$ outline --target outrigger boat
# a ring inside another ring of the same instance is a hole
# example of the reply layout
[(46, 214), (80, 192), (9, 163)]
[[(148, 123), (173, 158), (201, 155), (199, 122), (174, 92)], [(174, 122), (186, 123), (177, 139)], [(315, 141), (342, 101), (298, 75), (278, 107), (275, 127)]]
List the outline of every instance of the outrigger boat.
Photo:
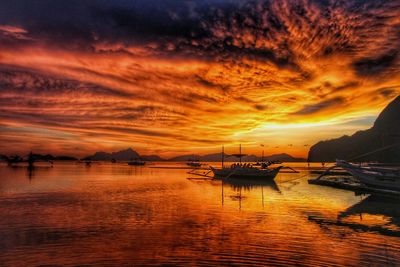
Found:
[(355, 177), (359, 179), (359, 181), (367, 186), (377, 188), (392, 190), (400, 191), (400, 168), (390, 167), (373, 166), (365, 165), (360, 165), (347, 162), (343, 160), (337, 160), (335, 164), (345, 170)]
[(240, 162), (239, 164), (233, 164), (229, 167), (224, 167), (224, 150), (222, 150), (222, 168), (217, 168), (210, 166), (210, 168), (213, 173), (215, 178), (221, 178), (226, 179), (230, 178), (247, 179), (274, 179), (279, 172), (282, 167), (283, 166), (279, 166), (275, 168), (268, 168), (266, 165), (264, 169), (257, 168), (252, 165), (248, 163), (242, 164), (241, 162), (241, 158), (245, 156), (245, 154), (241, 154), (241, 146), (240, 144), (239, 154), (232, 154), (239, 158)]
[(195, 168), (201, 167), (201, 162), (200, 164), (199, 159), (188, 159), (187, 163), (186, 164), (187, 166)]

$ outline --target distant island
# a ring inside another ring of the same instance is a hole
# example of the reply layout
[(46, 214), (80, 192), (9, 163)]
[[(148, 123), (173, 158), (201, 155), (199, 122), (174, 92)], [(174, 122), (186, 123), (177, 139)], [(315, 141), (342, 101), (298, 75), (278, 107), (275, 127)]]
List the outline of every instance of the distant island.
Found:
[[(198, 160), (204, 162), (217, 162), (221, 161), (221, 153), (217, 153), (202, 155), (198, 155), (192, 154), (176, 156), (171, 158), (166, 159), (156, 155), (141, 155), (131, 148), (130, 148), (116, 152), (97, 152), (92, 155), (81, 158), (80, 160), (85, 161), (129, 161), (138, 159), (144, 161), (158, 161), (181, 162), (192, 160)], [(262, 158), (266, 161), (295, 162), (304, 162), (307, 160), (303, 158), (297, 158), (285, 153), (275, 154), (265, 156)], [(50, 154), (32, 154), (35, 160), (42, 161), (76, 161), (80, 159), (70, 156), (54, 156)], [(242, 158), (242, 162), (254, 162), (261, 161), (261, 157), (254, 155), (247, 155)], [(238, 161), (238, 158), (234, 156), (225, 154), (224, 161), (227, 162), (233, 162)], [(6, 160), (14, 155), (7, 156), (0, 154), (0, 160)]]
[[(202, 155), (196, 155), (192, 154), (176, 156), (168, 159), (164, 159), (157, 155), (141, 155), (133, 149), (129, 148), (128, 149), (116, 152), (106, 153), (108, 152), (97, 152), (90, 156), (85, 157), (81, 160), (104, 161), (109, 161), (113, 160), (120, 161), (126, 161), (138, 159), (146, 161), (162, 161), (179, 162), (191, 160), (195, 159), (204, 162), (216, 162), (221, 161), (221, 153), (217, 153)], [(269, 161), (294, 162), (303, 162), (307, 160), (303, 158), (296, 158), (284, 153), (281, 154), (275, 154), (264, 157), (264, 160)], [(243, 156), (242, 161), (247, 162), (253, 162), (260, 161), (262, 158), (255, 155), (248, 155), (244, 157)], [(238, 161), (238, 158), (230, 155), (225, 155), (224, 161), (231, 162)]]
[[(395, 145), (400, 143), (400, 96), (398, 96), (382, 111), (374, 123), (373, 127), (367, 130), (357, 132), (351, 136), (345, 136), (335, 139), (319, 142), (310, 148), (308, 157), (308, 161), (313, 162), (331, 162), (340, 159), (356, 161), (374, 161), (392, 163), (400, 163), (400, 145)], [(388, 147), (388, 149), (380, 150), (384, 147)]]
[[(44, 154), (46, 155), (32, 153), (34, 154), (31, 155), (35, 160), (40, 161), (74, 161), (78, 160), (77, 158), (70, 156), (60, 155), (62, 156), (54, 156), (50, 154)], [(9, 157), (9, 156), (4, 155), (0, 155), (0, 160), (7, 160)], [(11, 158), (12, 157), (17, 155), (10, 155)]]
[(113, 160), (120, 161), (128, 161), (138, 159), (146, 161), (166, 161), (160, 157), (156, 155), (139, 155), (139, 153), (134, 150), (130, 148), (128, 148), (128, 149), (110, 153), (104, 152), (97, 152), (93, 155), (85, 157), (81, 160), (105, 161), (109, 161)]
[[(214, 154), (200, 155), (188, 155), (178, 156), (170, 159), (167, 161), (186, 161), (192, 159), (197, 159), (204, 162), (216, 162), (221, 161), (221, 153), (212, 153)], [(307, 160), (303, 158), (296, 158), (291, 156), (291, 155), (284, 153), (280, 154), (276, 154), (265, 156), (264, 155), (264, 160), (267, 161), (271, 161), (292, 162), (303, 162)], [(259, 157), (255, 155), (247, 155), (242, 158), (242, 161), (247, 162), (254, 162), (261, 161), (261, 157)], [(224, 161), (229, 162), (233, 162), (238, 161), (238, 158), (234, 156), (229, 155), (225, 155), (224, 160)]]

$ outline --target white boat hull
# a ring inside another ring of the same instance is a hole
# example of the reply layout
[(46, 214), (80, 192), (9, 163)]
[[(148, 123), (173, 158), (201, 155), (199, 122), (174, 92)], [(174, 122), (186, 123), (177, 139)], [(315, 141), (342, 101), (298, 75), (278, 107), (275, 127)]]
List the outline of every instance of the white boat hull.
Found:
[(385, 171), (368, 167), (363, 167), (355, 165), (341, 161), (337, 161), (337, 165), (347, 171), (355, 177), (359, 179), (360, 182), (370, 187), (380, 188), (384, 189), (400, 191), (400, 174), (392, 171)]

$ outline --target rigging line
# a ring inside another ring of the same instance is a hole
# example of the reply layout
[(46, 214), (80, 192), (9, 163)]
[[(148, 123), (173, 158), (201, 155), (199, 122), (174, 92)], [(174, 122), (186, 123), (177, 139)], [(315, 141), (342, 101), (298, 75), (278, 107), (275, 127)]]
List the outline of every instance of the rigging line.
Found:
[(378, 152), (400, 145), (400, 143), (397, 143), (383, 147), (380, 148), (370, 152), (366, 153), (363, 154), (356, 157), (354, 157), (346, 161), (352, 161), (356, 159), (364, 157), (375, 153)]

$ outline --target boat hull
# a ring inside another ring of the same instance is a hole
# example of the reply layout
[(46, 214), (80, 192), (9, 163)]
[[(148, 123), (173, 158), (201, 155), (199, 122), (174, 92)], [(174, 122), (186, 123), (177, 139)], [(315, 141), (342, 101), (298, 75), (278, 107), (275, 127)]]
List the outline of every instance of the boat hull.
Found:
[(361, 167), (345, 162), (338, 162), (337, 165), (341, 167), (350, 173), (350, 174), (359, 179), (360, 182), (370, 187), (378, 188), (383, 189), (400, 191), (400, 175), (393, 172), (386, 172), (372, 168), (366, 167)]
[(214, 175), (214, 177), (219, 178), (226, 178), (247, 179), (274, 179), (279, 172), (279, 171), (281, 167), (274, 168), (274, 169), (263, 170), (254, 168), (233, 168), (235, 169), (228, 168), (224, 168), (220, 169), (211, 167), (211, 169)]

